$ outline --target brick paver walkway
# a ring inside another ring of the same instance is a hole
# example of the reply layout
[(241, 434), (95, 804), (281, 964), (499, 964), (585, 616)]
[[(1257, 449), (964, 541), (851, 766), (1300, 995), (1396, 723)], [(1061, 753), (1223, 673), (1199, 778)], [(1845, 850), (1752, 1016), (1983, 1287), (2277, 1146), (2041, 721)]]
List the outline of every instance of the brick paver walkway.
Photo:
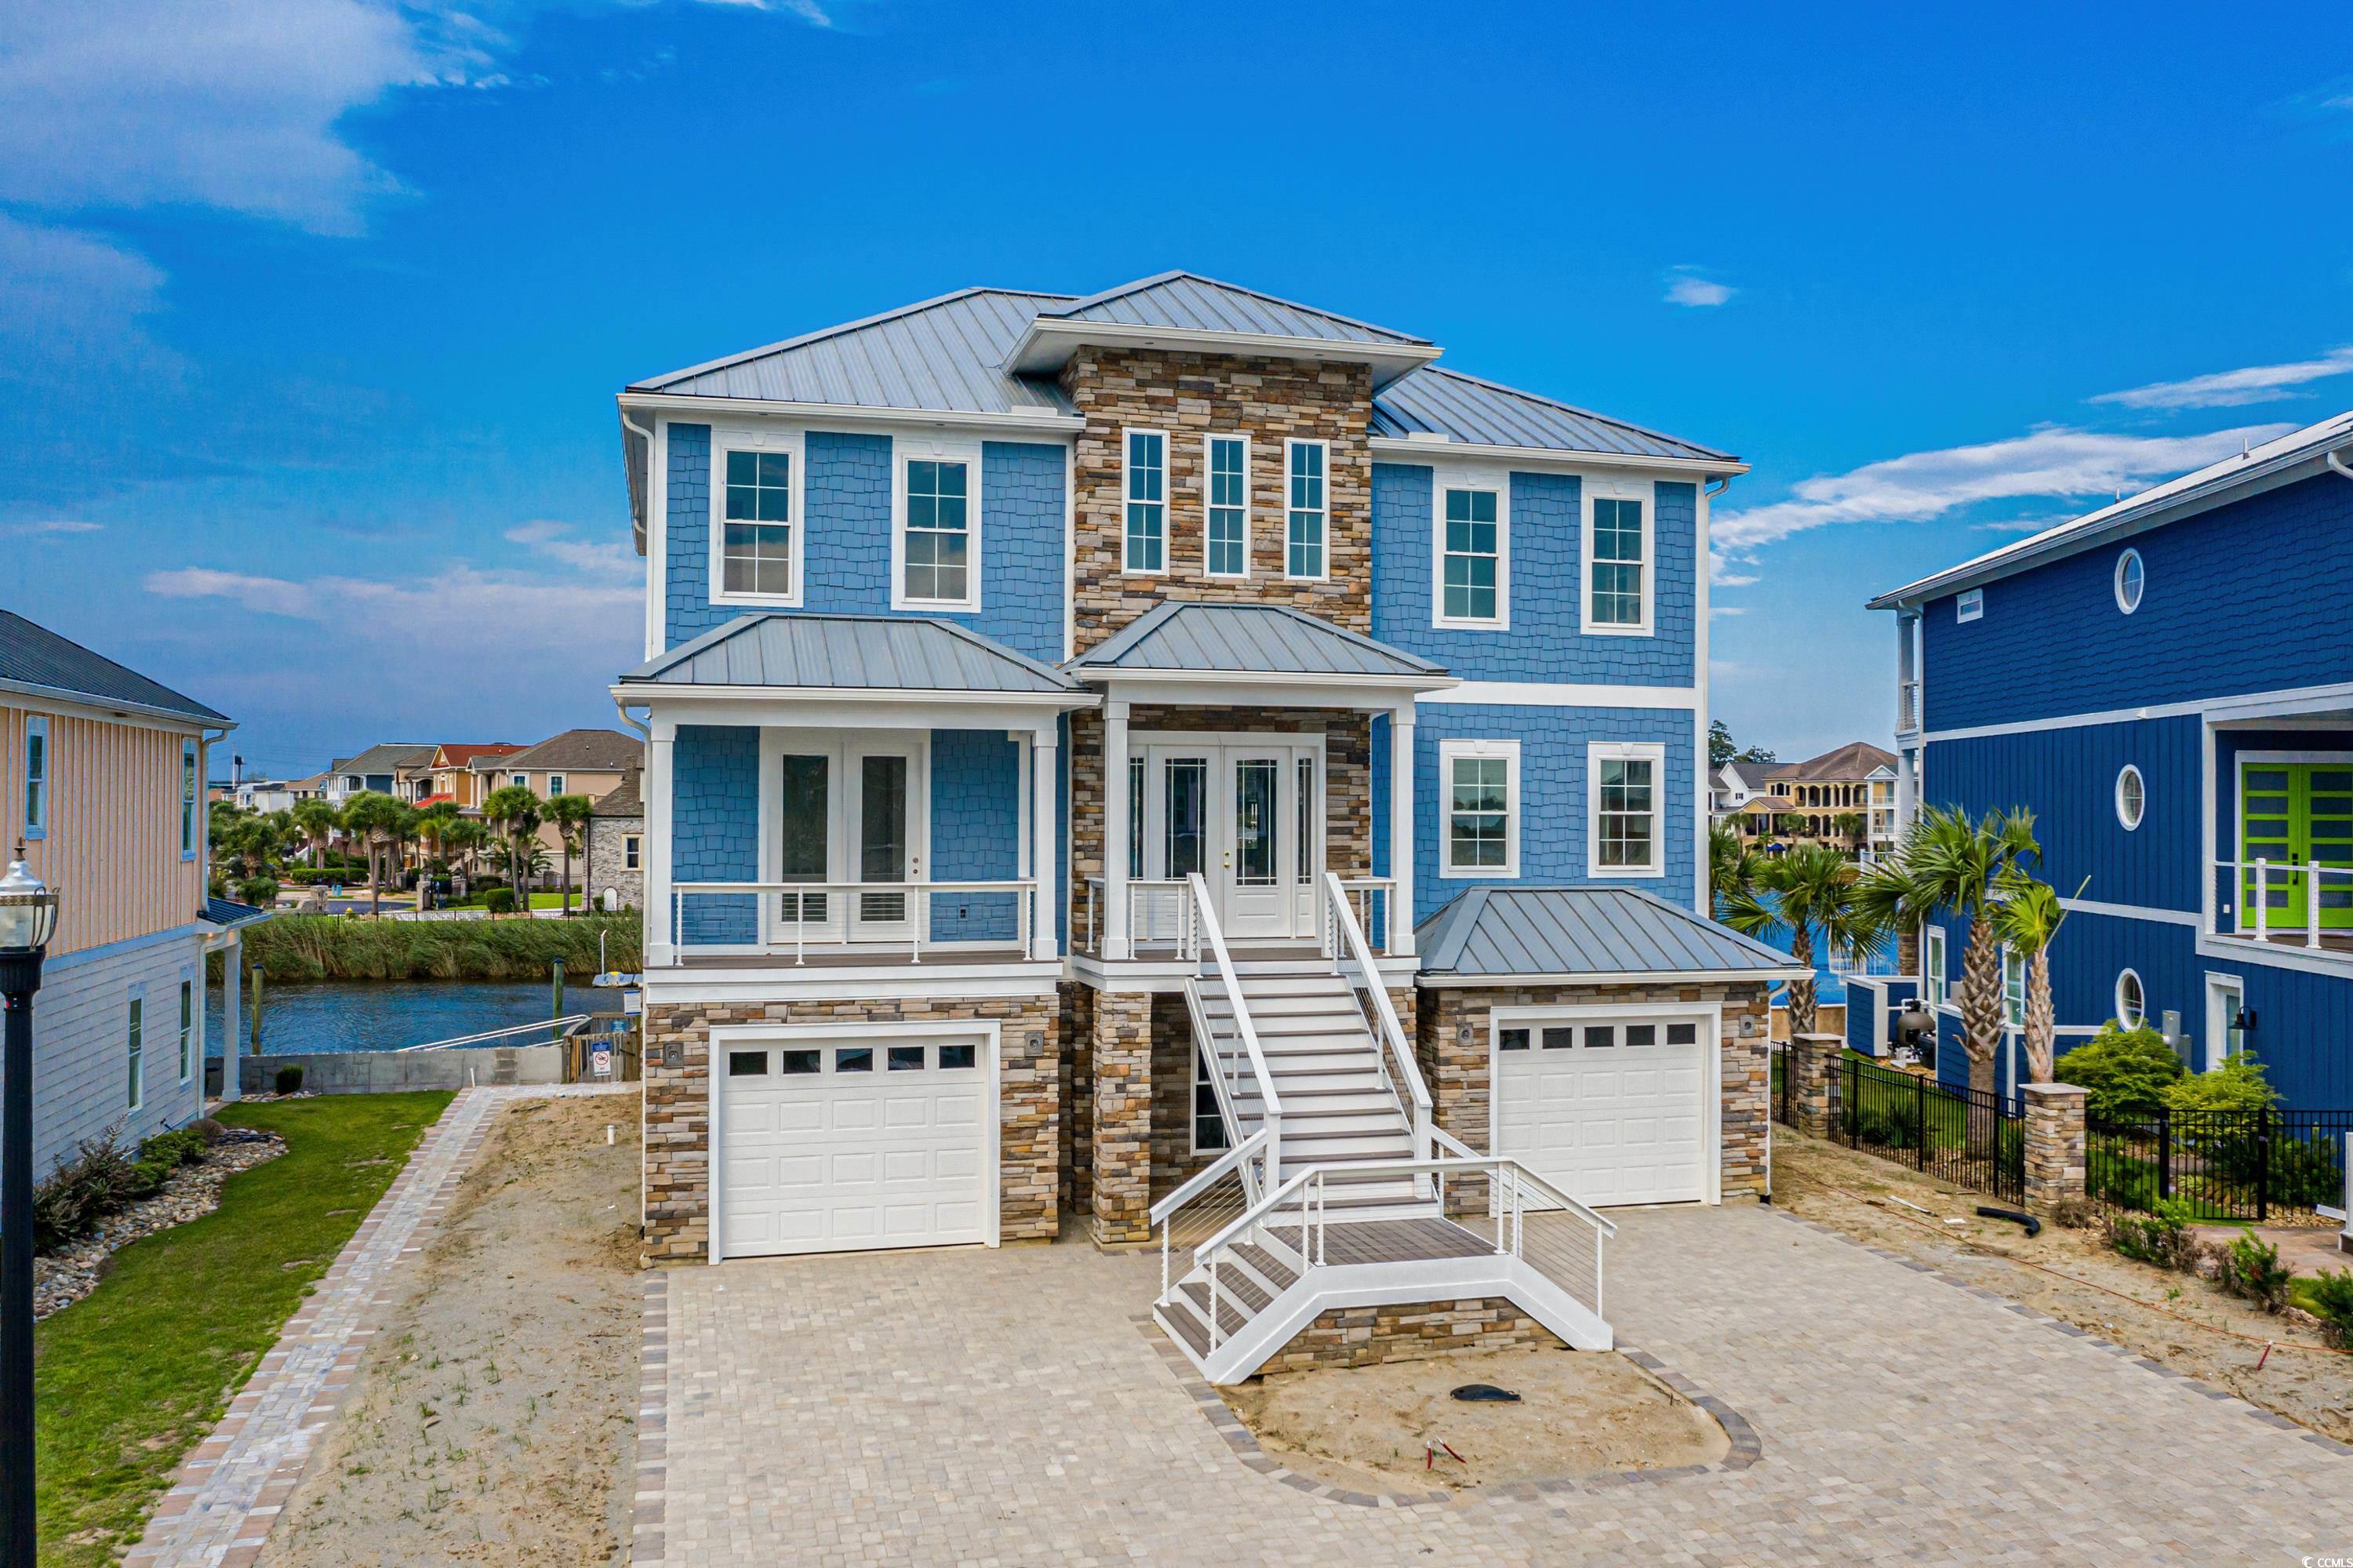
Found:
[(649, 1297), (646, 1430), (661, 1454), (641, 1471), (639, 1559), (690, 1568), (738, 1564), (1325, 1564), (1796, 1563), (2297, 1563), (2307, 1554), (2353, 1553), (2353, 1453), (2185, 1380), (2159, 1374), (2087, 1337), (1758, 1207), (1625, 1213), (1609, 1286), (1620, 1335), (1748, 1418), (1762, 1446), (1755, 1465), (1696, 1476), (1401, 1508), (1356, 1506), (1287, 1487), (1246, 1467), (1132, 1320), (1157, 1284), (1157, 1257), (1101, 1255), (1084, 1245), (765, 1260), (675, 1268)]
[(636, 1092), (589, 1086), (478, 1087), (461, 1091), (418, 1142), (408, 1162), (342, 1251), (314, 1292), (289, 1321), (211, 1436), (190, 1454), (151, 1518), (145, 1535), (125, 1559), (125, 1568), (244, 1568), (252, 1563), (299, 1479), (319, 1433), (333, 1416), (395, 1292), (394, 1265), (421, 1251), (483, 1139), (491, 1109), (509, 1099), (546, 1096)]

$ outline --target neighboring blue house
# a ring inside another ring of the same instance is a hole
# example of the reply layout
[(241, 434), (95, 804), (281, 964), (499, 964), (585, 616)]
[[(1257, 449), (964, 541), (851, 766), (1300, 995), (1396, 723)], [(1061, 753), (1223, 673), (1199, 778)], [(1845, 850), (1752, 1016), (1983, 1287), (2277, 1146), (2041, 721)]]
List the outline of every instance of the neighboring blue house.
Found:
[[(1234, 1168), (1253, 1197), (1314, 1167), (1490, 1150), (1592, 1202), (1714, 1201), (1762, 1184), (1765, 992), (1788, 960), (1704, 920), (1708, 505), (1745, 464), (1719, 451), (1441, 368), (1428, 340), (1214, 281), (1175, 272), (1087, 297), (973, 289), (633, 385), (617, 400), (638, 541), (649, 562), (643, 663), (612, 687), (647, 730), (647, 1243), (670, 1259), (1047, 1237), (1075, 1210), (1105, 1243), (1145, 1240), (1152, 1207), (1199, 1170)], [(1331, 1202), (1366, 1222), (1416, 1212), (1414, 1181), (1355, 1172)]]
[[(2339, 590), (2353, 588), (2353, 413), (2331, 418), (1872, 600), (1899, 617), (1899, 808), (1907, 821), (1919, 804), (2031, 809), (2044, 855), (2039, 873), (2067, 896), (2072, 914), (2052, 952), (2061, 1049), (2115, 1017), (2167, 1029), (2188, 1064), (2205, 1070), (2242, 1047), (2263, 1064), (2290, 1105), (2315, 1109), (2353, 1106), (2353, 621), (2340, 612)], [(1949, 920), (1924, 931), (1922, 988), (1946, 1015), (1939, 1072), (1964, 1077), (1948, 999), (1959, 972), (1964, 930)], [(2004, 1052), (2002, 1086), (2015, 1083), (2014, 1051)]]

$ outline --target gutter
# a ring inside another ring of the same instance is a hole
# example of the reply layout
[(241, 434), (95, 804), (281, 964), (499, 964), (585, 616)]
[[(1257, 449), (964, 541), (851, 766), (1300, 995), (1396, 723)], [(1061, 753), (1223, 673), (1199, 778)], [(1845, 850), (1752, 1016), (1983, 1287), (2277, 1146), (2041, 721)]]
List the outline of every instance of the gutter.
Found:
[(625, 443), (625, 482), (630, 491), (633, 533), (640, 556), (644, 553), (649, 535), (649, 520), (646, 514), (650, 488), (650, 468), (656, 442), (650, 430), (634, 424), (630, 418), (628, 407), (624, 404), (619, 409), (619, 420), (626, 432), (636, 435), (644, 441), (647, 457), (647, 471), (641, 482), (630, 484), (628, 453)]
[(96, 694), (23, 681), (0, 679), (0, 690), (50, 700), (63, 702), (121, 717), (136, 715), (164, 719), (203, 732), (217, 728), (224, 736), (237, 726), (236, 722), (217, 714), (202, 715), (126, 700), (105, 697)]

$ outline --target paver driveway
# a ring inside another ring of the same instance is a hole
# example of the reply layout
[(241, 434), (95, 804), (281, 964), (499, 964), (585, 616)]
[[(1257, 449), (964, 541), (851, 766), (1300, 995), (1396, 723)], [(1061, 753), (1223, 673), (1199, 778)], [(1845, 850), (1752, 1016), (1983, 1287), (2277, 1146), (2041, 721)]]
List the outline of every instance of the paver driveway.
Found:
[(2353, 1455), (1978, 1295), (1757, 1207), (1628, 1213), (1611, 1258), (1611, 1307), (1621, 1335), (1742, 1412), (1761, 1434), (1763, 1458), (1749, 1469), (1655, 1482), (1409, 1508), (1363, 1508), (1301, 1493), (1243, 1467), (1132, 1320), (1157, 1283), (1157, 1258), (1103, 1256), (1085, 1245), (756, 1261), (671, 1271), (666, 1283), (668, 1359), (649, 1354), (649, 1383), (667, 1396), (666, 1467), (645, 1510), (641, 1552), (673, 1564), (1323, 1564), (2270, 1563), (2353, 1553)]

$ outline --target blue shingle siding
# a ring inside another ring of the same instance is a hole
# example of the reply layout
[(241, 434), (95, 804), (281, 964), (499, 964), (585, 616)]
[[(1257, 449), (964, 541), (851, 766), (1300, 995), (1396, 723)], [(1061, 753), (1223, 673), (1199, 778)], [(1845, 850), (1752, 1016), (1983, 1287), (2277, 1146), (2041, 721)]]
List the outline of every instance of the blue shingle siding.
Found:
[(1434, 470), (1426, 466), (1377, 462), (1373, 470), (1373, 635), (1398, 648), (1434, 660), (1463, 679), (1685, 686), (1693, 683), (1696, 595), (1696, 490), (1691, 483), (1657, 483), (1653, 506), (1655, 549), (1654, 636), (1638, 638), (1582, 635), (1579, 630), (1581, 482), (1577, 475), (1520, 472), (1509, 475), (1510, 630), (1491, 631), (1433, 627)]
[[(759, 730), (751, 726), (680, 726), (672, 747), (673, 881), (758, 881)], [(684, 901), (681, 939), (684, 943), (747, 943), (756, 939), (756, 905), (751, 896), (689, 895)]]
[[(1483, 880), (1440, 878), (1440, 851), (1446, 831), (1439, 764), (1439, 742), (1451, 739), (1517, 739), (1520, 743), (1520, 862), (1516, 885), (1629, 885), (1685, 908), (1693, 908), (1694, 812), (1694, 719), (1688, 710), (1577, 708), (1432, 704), (1419, 707), (1415, 737), (1416, 809), (1415, 918), (1419, 920)], [(1641, 878), (1591, 877), (1587, 874), (1587, 747), (1600, 742), (1658, 744), (1665, 748), (1665, 789), (1660, 830), (1664, 838), (1665, 876)], [(1377, 746), (1374, 790), (1377, 808), (1388, 787)], [(1514, 879), (1492, 879), (1496, 885), (1514, 885)]]
[(2232, 503), (2136, 536), (2147, 576), (2138, 611), (2126, 617), (2114, 601), (2113, 575), (2123, 544), (2100, 548), (1985, 585), (1983, 618), (1957, 624), (1952, 597), (1929, 602), (1923, 617), (1927, 727), (1934, 731), (2341, 681), (2353, 663), (2353, 620), (2316, 610), (2353, 596), (2353, 549), (2345, 542), (2353, 519), (2353, 482), (2327, 474)]
[[(1020, 777), (1019, 748), (1001, 731), (934, 730), (931, 735), (931, 880), (947, 883), (1016, 878), (1019, 868)], [(930, 940), (1013, 940), (1018, 934), (1019, 915), (1017, 895), (956, 894), (935, 896), (930, 924)]]
[(674, 647), (730, 620), (736, 612), (712, 606), (710, 601), (711, 428), (706, 425), (669, 425), (664, 526), (664, 632), (666, 647)]
[(954, 618), (1008, 647), (1046, 662), (1059, 662), (1063, 655), (1065, 603), (1065, 448), (1049, 444), (989, 442), (983, 445), (983, 611), (979, 616)]
[(805, 436), (807, 538), (802, 587), (804, 607), (817, 610), (888, 612), (892, 521), (892, 440), (886, 436), (842, 434), (811, 430)]

